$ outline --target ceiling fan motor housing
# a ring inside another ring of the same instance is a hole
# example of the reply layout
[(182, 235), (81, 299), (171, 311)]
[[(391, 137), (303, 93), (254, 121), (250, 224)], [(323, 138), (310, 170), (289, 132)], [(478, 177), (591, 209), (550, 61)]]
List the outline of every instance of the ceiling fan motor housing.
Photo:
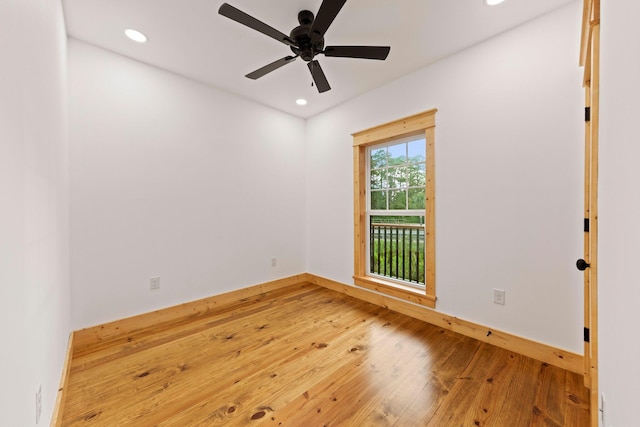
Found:
[(292, 30), (290, 34), (290, 38), (295, 41), (298, 47), (291, 46), (291, 49), (295, 54), (300, 56), (306, 62), (312, 61), (315, 55), (323, 51), (324, 47), (324, 39), (320, 34), (314, 33), (310, 38), (309, 32), (314, 19), (313, 13), (307, 10), (299, 11), (298, 18), (300, 25)]

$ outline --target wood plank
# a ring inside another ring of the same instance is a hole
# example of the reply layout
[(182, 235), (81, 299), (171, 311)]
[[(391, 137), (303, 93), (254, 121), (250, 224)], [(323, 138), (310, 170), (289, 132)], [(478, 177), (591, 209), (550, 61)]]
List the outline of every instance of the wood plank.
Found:
[[(494, 387), (501, 388), (507, 380), (502, 378), (500, 374), (510, 355), (494, 346), (481, 346), (475, 354), (471, 362), (461, 374), (449, 393), (446, 400), (436, 411), (429, 421), (428, 426), (436, 427), (454, 425), (484, 425), (479, 418), (484, 420), (497, 415), (498, 410), (494, 406), (500, 403), (496, 400), (488, 399), (491, 403), (490, 407), (483, 407), (477, 400), (485, 398), (492, 393)], [(480, 405), (482, 415), (477, 414), (477, 409)]]
[(380, 125), (361, 131), (352, 134), (354, 141), (354, 146), (364, 146), (392, 141), (391, 140), (408, 136), (417, 135), (423, 133), (425, 129), (431, 128), (435, 126), (435, 114), (438, 109), (433, 109), (404, 118)]
[(461, 319), (386, 296), (363, 289), (333, 281), (319, 276), (309, 274), (307, 280), (312, 283), (352, 296), (438, 326), (497, 346), (577, 373), (583, 373), (583, 356), (561, 349)]
[[(591, 81), (591, 74), (592, 70), (590, 66), (586, 67), (584, 67), (583, 78), (583, 85), (585, 88), (589, 86)], [(589, 65), (591, 62), (591, 39), (590, 37), (587, 46), (587, 55), (586, 60)]]
[(366, 151), (365, 147), (354, 147), (354, 243), (354, 270), (356, 275), (364, 276), (366, 273), (366, 254), (365, 252), (366, 244), (365, 240), (366, 236), (366, 218), (365, 213), (367, 208), (366, 203)]
[(381, 293), (417, 304), (432, 308), (435, 307), (436, 298), (429, 295), (425, 295), (424, 291), (406, 286), (389, 282), (375, 277), (365, 276), (354, 276), (354, 283), (358, 286), (362, 287)]
[(534, 420), (533, 424), (543, 426), (551, 425), (560, 427), (564, 425), (564, 413), (566, 406), (564, 399), (565, 390), (555, 386), (554, 384), (563, 383), (565, 378), (564, 372), (553, 368), (548, 365), (543, 365), (539, 377), (539, 382), (533, 408)]
[(196, 316), (213, 310), (217, 307), (235, 303), (239, 300), (264, 293), (273, 290), (287, 287), (304, 281), (304, 275), (298, 275), (232, 291), (214, 296), (135, 316), (75, 331), (74, 344), (76, 349), (92, 345), (103, 340), (126, 335), (133, 331), (156, 326), (160, 324), (191, 316)]
[[(273, 299), (261, 298), (251, 303), (241, 302), (234, 308), (212, 312), (188, 322), (177, 322), (174, 330), (145, 331), (145, 335), (136, 335), (137, 346), (133, 352), (128, 341), (112, 340), (113, 349), (104, 348), (104, 342), (95, 343), (97, 357), (87, 348), (80, 362), (73, 360), (62, 426), (125, 426), (129, 425), (190, 426), (225, 424), (231, 426), (262, 425), (425, 425), (434, 418), (450, 412), (461, 420), (476, 419), (487, 408), (524, 420), (529, 419), (534, 395), (546, 399), (547, 407), (564, 407), (557, 400), (582, 387), (579, 375), (566, 372), (572, 382), (559, 382), (556, 374), (543, 384), (551, 391), (538, 393), (536, 371), (541, 369), (542, 363), (498, 348), (384, 308), (316, 285), (307, 284), (269, 292)], [(461, 395), (474, 374), (478, 393), (469, 407), (461, 406), (453, 396)], [(573, 409), (571, 417), (580, 424), (587, 412)], [(496, 381), (488, 388), (483, 372), (491, 372)], [(520, 404), (513, 396), (528, 396), (529, 406)]]
[(589, 419), (591, 417), (590, 410), (590, 390), (580, 386), (582, 385), (581, 378), (567, 373), (565, 381), (565, 395), (566, 403), (564, 416), (565, 425), (570, 426), (581, 426), (581, 420)]
[[(433, 344), (432, 352), (424, 351), (418, 353), (416, 357), (396, 361), (402, 368), (392, 372), (392, 378), (385, 387), (385, 391), (378, 399), (371, 412), (361, 423), (356, 423), (352, 425), (421, 425), (447, 398), (454, 381), (469, 363), (480, 344), (478, 341), (453, 333), (444, 331), (439, 328), (433, 328), (432, 334), (423, 336)], [(447, 347), (449, 351), (442, 351)], [(420, 377), (420, 381), (415, 380)]]
[[(413, 398), (413, 389), (423, 389), (422, 382), (411, 383), (413, 378), (427, 375), (435, 352), (422, 345), (423, 340), (433, 340), (433, 347), (444, 341), (436, 328), (430, 327), (415, 331), (416, 321), (412, 320), (404, 324), (390, 325), (386, 323), (380, 328), (371, 330), (368, 342), (352, 347), (349, 352), (349, 362), (335, 375), (325, 378), (309, 389), (305, 395), (299, 397), (282, 412), (277, 413), (276, 421), (284, 421), (293, 417), (302, 425), (374, 425), (389, 424), (391, 420), (403, 416), (402, 407)], [(348, 401), (351, 406), (351, 411), (342, 409)], [(358, 369), (367, 365), (370, 369)]]
[(584, 344), (584, 369), (583, 376), (585, 385), (590, 388), (590, 397), (591, 411), (590, 424), (596, 427), (599, 423), (598, 366), (598, 304), (597, 300), (598, 290), (597, 276), (598, 206), (598, 162), (599, 130), (599, 94), (600, 52), (600, 0), (585, 0), (583, 8), (583, 19), (580, 58), (580, 65), (584, 65), (584, 75), (583, 82), (585, 89), (586, 106), (590, 107), (591, 113), (590, 121), (585, 126), (585, 218), (589, 218), (590, 224), (590, 231), (585, 233), (584, 246), (585, 253), (583, 258), (591, 265), (584, 274), (584, 308), (585, 328), (589, 329), (590, 340)]
[[(393, 334), (393, 324), (412, 321), (395, 313), (391, 317), (388, 313), (375, 319), (369, 318), (365, 322), (360, 313), (355, 320), (354, 329), (351, 329), (350, 334), (340, 337), (325, 337), (319, 346), (315, 339), (302, 345), (314, 349), (301, 358), (289, 359), (273, 366), (268, 378), (263, 374), (254, 375), (242, 381), (241, 387), (260, 391), (248, 397), (242, 402), (245, 406), (252, 405), (255, 409), (268, 408), (270, 419), (275, 422), (283, 421), (295, 416), (298, 422), (304, 425), (301, 414), (305, 407), (309, 408), (314, 399), (314, 385), (330, 378), (342, 379), (347, 372), (354, 371), (351, 365), (360, 351), (373, 343), (367, 339), (366, 329), (384, 329), (378, 340)], [(198, 413), (191, 412), (187, 418), (185, 414), (169, 419), (167, 425), (182, 425), (195, 414), (198, 419), (202, 419), (202, 410)], [(227, 390), (224, 394), (230, 396), (238, 394), (238, 390)]]
[(464, 371), (474, 357), (481, 345), (479, 341), (440, 329), (440, 333), (444, 340), (436, 345), (440, 354), (439, 357), (432, 358), (430, 369), (432, 376), (415, 395), (413, 399), (408, 400), (408, 407), (404, 408), (403, 417), (393, 424), (399, 427), (424, 425), (433, 415), (440, 406), (445, 402), (454, 386), (462, 377)]
[[(591, 153), (590, 216), (592, 220), (590, 226), (590, 251), (589, 286), (589, 305), (590, 321), (588, 326), (590, 330), (589, 356), (590, 366), (590, 384), (591, 422), (593, 426), (597, 426), (599, 421), (598, 361), (598, 274), (598, 186), (599, 162), (598, 158), (599, 148), (599, 101), (600, 59), (600, 24), (595, 24), (592, 29), (591, 54), (592, 68), (590, 89), (591, 93)], [(594, 0), (594, 19), (599, 22), (600, 13), (599, 0)]]
[[(140, 373), (149, 373), (141, 378), (135, 380), (138, 384), (135, 395), (128, 399), (125, 406), (137, 408), (149, 417), (150, 408), (139, 406), (151, 401), (159, 405), (166, 399), (155, 396), (160, 390), (169, 397), (181, 392), (188, 393), (190, 389), (200, 389), (207, 384), (199, 384), (199, 378), (207, 378), (206, 383), (214, 383), (216, 388), (224, 389), (236, 385), (237, 378), (232, 375), (236, 370), (243, 370), (245, 378), (251, 372), (273, 365), (273, 358), (283, 357), (277, 352), (273, 352), (272, 345), (279, 340), (296, 343), (295, 354), (299, 356), (304, 354), (312, 347), (300, 346), (299, 341), (304, 339), (315, 326), (315, 321), (306, 328), (300, 328), (295, 324), (290, 325), (288, 329), (278, 324), (273, 325), (269, 323), (270, 316), (268, 312), (262, 313), (251, 312), (246, 316), (236, 316), (232, 319), (237, 325), (233, 328), (226, 328), (214, 336), (202, 335), (199, 329), (193, 332), (197, 335), (190, 339), (192, 347), (202, 349), (198, 354), (191, 356), (162, 354), (155, 358), (150, 358), (148, 353), (156, 351), (153, 348), (128, 358), (133, 365), (129, 374), (133, 379)], [(297, 311), (304, 310), (309, 313), (313, 307), (308, 305), (317, 305), (319, 319), (325, 316), (321, 310), (326, 303), (321, 300), (315, 300), (288, 310), (284, 310), (292, 300), (297, 300), (302, 294), (298, 293), (293, 296), (268, 309), (285, 323), (294, 318)], [(211, 360), (207, 352), (211, 350), (207, 344), (216, 343), (223, 343), (225, 352), (216, 359), (217, 363), (234, 363), (232, 372), (205, 372)], [(247, 327), (246, 320), (258, 316), (260, 324), (254, 327), (267, 332), (265, 325), (271, 325), (278, 335), (267, 338), (259, 337), (254, 340), (247, 340), (243, 332)], [(94, 375), (102, 379), (98, 389), (114, 388), (117, 383), (105, 382), (105, 378), (109, 378), (113, 363), (93, 368)], [(86, 390), (86, 396), (79, 397), (78, 401), (86, 403), (98, 393), (90, 378), (85, 378), (86, 384), (82, 385)], [(94, 409), (93, 413), (100, 413), (104, 421), (107, 412), (114, 412), (113, 408), (100, 407)], [(260, 356), (257, 362), (245, 358), (250, 353)], [(101, 399), (97, 398), (93, 400), (93, 405), (101, 405)], [(166, 383), (172, 384), (171, 390), (163, 389)], [(197, 399), (199, 395), (191, 393), (189, 399)], [(120, 418), (113, 423), (130, 422)], [(156, 416), (161, 415), (161, 411), (155, 410)], [(356, 304), (367, 305), (363, 301)], [(172, 412), (176, 409), (167, 406)], [(181, 385), (173, 386), (181, 381)], [(218, 326), (218, 322), (211, 327)]]
[[(270, 355), (274, 342), (294, 332), (298, 340), (309, 332), (310, 325), (305, 329), (293, 325), (288, 329), (279, 324), (271, 325), (278, 335), (263, 336), (269, 334), (271, 314), (276, 314), (283, 323), (298, 310), (312, 309), (311, 304), (318, 304), (320, 300), (311, 300), (293, 307), (290, 303), (309, 293), (301, 289), (295, 295), (281, 299), (263, 311), (247, 310), (246, 316), (236, 315), (222, 322), (212, 322), (208, 330), (216, 330), (213, 334), (204, 332), (199, 326), (188, 335), (177, 333), (175, 344), (179, 347), (186, 347), (185, 341), (189, 341), (189, 346), (200, 350), (194, 354), (174, 353), (158, 353), (157, 350), (171, 341), (152, 346), (143, 351), (125, 354), (119, 359), (98, 365), (84, 366), (77, 371), (76, 380), (71, 384), (84, 391), (69, 397), (69, 408), (75, 404), (92, 407), (90, 412), (100, 414), (103, 421), (107, 419), (116, 426), (133, 420), (117, 418), (120, 410), (129, 408), (145, 415), (148, 420), (152, 420), (150, 412), (162, 417), (162, 410), (153, 408), (166, 404), (182, 394), (190, 396), (181, 400), (188, 402), (199, 397), (192, 391), (201, 389), (208, 383), (214, 383), (218, 387), (228, 387), (238, 380), (233, 374), (238, 370), (244, 370), (244, 374), (265, 366), (281, 356), (277, 354)], [(100, 394), (114, 390), (130, 394), (129, 398), (117, 408), (106, 405)], [(216, 363), (234, 364), (233, 370), (219, 371), (211, 362), (211, 353), (216, 350)], [(120, 385), (122, 371), (134, 380), (127, 389)], [(247, 325), (248, 320), (258, 317), (259, 325)], [(126, 369), (119, 368), (121, 360), (127, 360)], [(92, 376), (80, 375), (84, 371), (92, 371)], [(261, 356), (258, 361), (252, 360), (256, 355)], [(176, 410), (170, 406), (165, 406), (171, 410)], [(101, 379), (97, 383), (95, 377)], [(254, 334), (254, 329), (260, 333)]]
[(260, 311), (267, 307), (277, 304), (279, 298), (288, 296), (293, 288), (303, 290), (308, 288), (307, 284), (304, 283), (287, 288), (274, 290), (268, 293), (242, 299), (235, 304), (221, 305), (207, 312), (201, 313), (195, 316), (191, 316), (189, 311), (185, 312), (185, 316), (171, 323), (164, 323), (142, 329), (135, 330), (126, 335), (121, 335), (102, 340), (89, 347), (85, 346), (74, 349), (74, 367), (85, 367), (90, 364), (103, 363), (111, 359), (121, 357), (122, 353), (131, 353), (143, 350), (147, 347), (178, 338), (184, 334), (192, 333), (202, 328), (206, 328), (215, 322), (223, 322), (240, 316), (248, 311)]
[[(231, 388), (224, 390), (218, 397), (239, 402), (245, 407), (251, 407), (258, 411), (262, 408), (267, 408), (272, 417), (291, 401), (293, 396), (302, 396), (307, 393), (310, 386), (322, 377), (330, 376), (349, 361), (342, 356), (355, 346), (361, 346), (366, 334), (364, 333), (376, 319), (365, 319), (362, 312), (352, 312), (353, 318), (348, 314), (337, 322), (345, 325), (355, 323), (353, 331), (356, 335), (356, 340), (352, 334), (335, 336), (335, 321), (335, 314), (326, 317), (334, 322), (325, 322), (323, 332), (316, 328), (312, 333), (304, 333), (290, 341), (296, 350), (280, 361), (269, 364), (269, 370), (245, 377)], [(198, 409), (167, 420), (167, 425), (183, 425), (189, 418), (201, 419), (208, 414), (200, 409), (206, 403), (206, 399), (198, 405)], [(245, 389), (256, 391), (239, 399)], [(394, 322), (400, 317), (394, 315)]]
[[(435, 152), (435, 128), (432, 127), (425, 130), (425, 135), (427, 147), (426, 168), (425, 214), (425, 246), (426, 266), (425, 277), (426, 295), (435, 299), (436, 295), (436, 246), (435, 242), (436, 234), (436, 220), (435, 211), (436, 195), (435, 197), (436, 180), (435, 167), (436, 169)], [(430, 307), (434, 308), (434, 304)]]
[[(592, 220), (590, 212), (591, 202), (590, 194), (591, 178), (591, 122), (585, 119), (585, 134), (584, 179), (584, 218), (591, 222)], [(583, 324), (586, 329), (590, 326), (590, 302), (589, 298), (590, 286), (590, 275), (588, 273), (583, 273)], [(584, 363), (583, 378), (584, 376), (585, 386), (591, 387), (590, 367), (590, 354), (589, 343), (585, 341), (583, 347)], [(583, 235), (584, 258), (588, 263), (591, 259), (590, 252), (590, 233), (585, 231)], [(588, 84), (585, 87), (585, 108), (591, 108), (591, 92)]]
[(593, 0), (583, 0), (583, 16), (582, 21), (581, 42), (579, 58), (579, 66), (585, 66), (588, 62), (587, 57), (589, 48), (588, 47), (589, 40), (591, 27), (591, 20)]

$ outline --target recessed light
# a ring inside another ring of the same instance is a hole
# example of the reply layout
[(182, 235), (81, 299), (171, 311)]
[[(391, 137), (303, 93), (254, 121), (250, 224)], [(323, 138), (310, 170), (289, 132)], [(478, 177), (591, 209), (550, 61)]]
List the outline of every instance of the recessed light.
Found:
[(296, 104), (302, 106), (306, 105), (307, 104), (307, 100), (302, 98), (300, 98), (296, 100)]
[(126, 36), (132, 40), (141, 43), (143, 43), (147, 41), (147, 36), (141, 32), (133, 29), (126, 29), (125, 32)]
[(485, 0), (485, 3), (488, 5), (492, 6), (497, 5), (503, 2), (505, 0)]

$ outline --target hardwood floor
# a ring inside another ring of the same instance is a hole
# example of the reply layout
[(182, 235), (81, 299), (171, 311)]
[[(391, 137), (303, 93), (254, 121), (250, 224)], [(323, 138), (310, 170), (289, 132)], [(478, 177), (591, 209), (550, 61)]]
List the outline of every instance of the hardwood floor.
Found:
[(578, 375), (335, 292), (313, 285), (299, 285), (263, 294), (183, 321), (159, 325), (74, 351), (63, 414), (63, 426), (194, 426), (217, 425), (242, 426), (505, 426), (566, 426), (585, 427), (589, 425), (588, 393)]

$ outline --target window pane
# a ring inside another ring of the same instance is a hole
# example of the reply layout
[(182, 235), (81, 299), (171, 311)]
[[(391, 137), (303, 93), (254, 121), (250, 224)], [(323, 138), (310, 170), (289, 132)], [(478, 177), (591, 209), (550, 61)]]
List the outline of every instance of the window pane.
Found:
[(369, 272), (373, 274), (394, 279), (400, 280), (418, 288), (425, 288), (425, 233), (423, 216), (404, 216), (400, 215), (388, 216), (370, 216), (369, 231)]
[(426, 139), (420, 139), (422, 140), (412, 141), (408, 143), (408, 156), (410, 162), (425, 162), (426, 144)]
[(386, 175), (386, 170), (382, 169), (378, 169), (376, 170), (372, 170), (370, 173), (370, 188), (373, 189), (379, 189), (383, 188), (383, 183), (386, 184), (384, 178)]
[(408, 187), (409, 179), (409, 171), (407, 167), (401, 167), (399, 168), (398, 169), (399, 178), (398, 180), (400, 184), (399, 187), (404, 188)]
[(408, 177), (408, 173), (406, 167), (397, 167), (393, 168), (389, 168), (388, 171), (388, 177), (387, 175), (388, 180), (389, 188), (402, 188), (407, 186)]
[(410, 164), (408, 167), (409, 187), (424, 187), (426, 184), (426, 167), (424, 163), (418, 164)]
[(375, 169), (384, 167), (387, 165), (386, 152), (386, 148), (382, 148), (373, 150), (371, 150), (370, 159), (370, 165), (371, 169)]
[(371, 209), (374, 210), (385, 210), (387, 209), (386, 202), (386, 191), (371, 191)]
[(402, 164), (406, 162), (406, 149), (407, 145), (404, 143), (400, 144), (387, 147), (389, 156), (389, 166), (392, 166)]
[(409, 209), (425, 209), (425, 188), (413, 188), (408, 190), (409, 202)]
[(389, 188), (388, 177), (388, 170), (386, 169), (382, 169), (381, 171), (380, 169), (381, 184), (381, 188)]
[(389, 193), (389, 209), (396, 210), (403, 210), (407, 209), (407, 203), (406, 199), (407, 195), (407, 190), (390, 190)]

